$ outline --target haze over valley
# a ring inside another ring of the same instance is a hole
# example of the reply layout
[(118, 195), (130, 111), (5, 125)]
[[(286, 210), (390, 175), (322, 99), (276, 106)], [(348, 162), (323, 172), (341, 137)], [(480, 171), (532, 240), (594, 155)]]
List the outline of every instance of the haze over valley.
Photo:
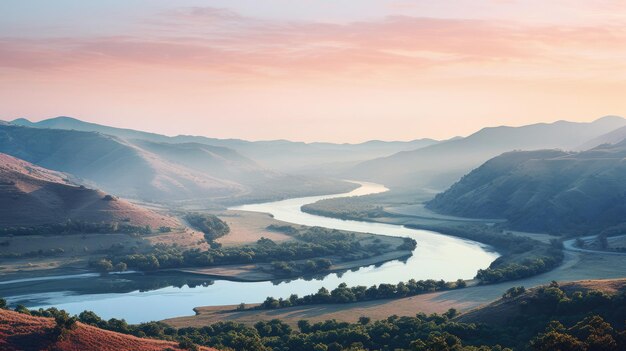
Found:
[(626, 351), (626, 117), (626, 65), (626, 7), (618, 1), (556, 2), (518, 1), (444, 1), (348, 0), (337, 2), (270, 0), (257, 1), (33, 1), (0, 3), (0, 337), (1, 351), (545, 351)]

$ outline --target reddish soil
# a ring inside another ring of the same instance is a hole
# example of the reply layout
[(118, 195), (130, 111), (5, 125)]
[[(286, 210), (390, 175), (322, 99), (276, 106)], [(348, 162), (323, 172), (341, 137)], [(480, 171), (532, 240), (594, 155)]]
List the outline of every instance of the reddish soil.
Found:
[(68, 219), (89, 222), (118, 222), (138, 226), (148, 225), (154, 228), (163, 226), (176, 227), (181, 225), (175, 218), (146, 209), (118, 198), (109, 196), (101, 191), (79, 186), (71, 182), (68, 175), (43, 168), (5, 154), (0, 154), (0, 226), (28, 226), (61, 223)]
[[(139, 338), (129, 335), (117, 333), (100, 329), (80, 323), (61, 340), (57, 341), (53, 340), (52, 334), (55, 324), (54, 320), (50, 318), (35, 317), (6, 310), (0, 310), (0, 350), (7, 351), (33, 351), (44, 350), (67, 351), (157, 351), (172, 350), (181, 351), (177, 343), (153, 339)], [(198, 348), (201, 350), (208, 351), (215, 350), (209, 348)]]

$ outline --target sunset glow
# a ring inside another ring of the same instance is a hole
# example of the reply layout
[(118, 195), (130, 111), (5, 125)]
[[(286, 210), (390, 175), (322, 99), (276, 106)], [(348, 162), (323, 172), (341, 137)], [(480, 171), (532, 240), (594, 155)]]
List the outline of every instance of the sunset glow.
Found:
[(263, 1), (143, 1), (130, 2), (34, 1), (0, 3), (0, 100), (3, 120), (23, 117), (38, 120), (64, 114), (88, 121), (170, 134), (195, 134), (225, 138), (360, 142), (368, 139), (407, 140), (424, 137), (443, 138), (468, 134), (486, 125), (518, 125), (552, 120), (590, 121), (607, 114), (626, 115), (626, 7), (622, 1), (439, 1)]

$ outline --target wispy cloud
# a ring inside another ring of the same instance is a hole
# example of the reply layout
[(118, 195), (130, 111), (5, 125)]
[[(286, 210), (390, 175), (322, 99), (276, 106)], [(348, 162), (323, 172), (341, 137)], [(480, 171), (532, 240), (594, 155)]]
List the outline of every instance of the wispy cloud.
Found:
[(114, 37), (77, 37), (25, 39), (17, 38), (0, 38), (0, 66), (22, 69), (47, 70), (71, 66), (100, 69), (109, 65), (163, 65), (207, 71), (265, 75), (273, 78), (298, 74), (325, 74), (332, 75), (353, 74), (366, 75), (388, 70), (407, 70), (417, 73), (424, 69), (449, 67), (457, 65), (510, 65), (520, 61), (526, 65), (535, 63), (539, 69), (548, 64), (562, 65), (572, 61), (582, 67), (593, 67), (596, 63), (621, 65), (626, 52), (626, 28), (621, 26), (537, 26), (481, 20), (421, 18), (404, 16), (392, 16), (377, 20), (337, 24), (306, 22), (272, 21), (245, 17), (229, 10), (205, 7), (192, 7), (169, 11), (149, 20), (142, 31)]

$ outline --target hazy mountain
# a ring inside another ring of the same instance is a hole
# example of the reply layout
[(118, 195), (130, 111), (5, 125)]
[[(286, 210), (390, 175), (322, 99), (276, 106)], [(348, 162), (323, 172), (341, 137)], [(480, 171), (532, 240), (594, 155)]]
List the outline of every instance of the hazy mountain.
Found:
[(579, 146), (576, 150), (588, 150), (594, 148), (603, 144), (616, 144), (626, 139), (626, 126), (624, 126), (602, 135), (587, 142)]
[(243, 201), (258, 201), (295, 196), (302, 196), (347, 191), (355, 186), (349, 183), (314, 177), (294, 176), (268, 170), (231, 149), (195, 143), (181, 143), (175, 144), (133, 139), (128, 140), (95, 132), (55, 129), (34, 128), (6, 125), (0, 127), (0, 151), (50, 169), (71, 173), (86, 182), (111, 193), (129, 198), (158, 201), (195, 200), (201, 199), (213, 201), (218, 200), (232, 202), (236, 199)]
[(580, 152), (567, 152), (556, 150), (527, 151), (509, 152), (490, 160), (468, 174), (446, 191), (438, 195), (426, 207), (442, 213), (469, 217), (490, 218), (506, 218), (513, 228), (532, 231), (545, 231), (571, 234), (594, 233), (626, 221), (626, 140), (616, 145), (605, 144), (591, 150)]
[(310, 175), (312, 171), (317, 174), (321, 171), (320, 165), (329, 165), (333, 164), (352, 165), (364, 160), (391, 155), (399, 151), (412, 150), (435, 144), (439, 141), (431, 139), (422, 139), (405, 142), (401, 141), (388, 142), (375, 140), (357, 144), (313, 143), (294, 142), (285, 140), (259, 141), (249, 141), (238, 139), (221, 139), (198, 136), (181, 135), (173, 137), (128, 129), (116, 128), (82, 121), (69, 117), (57, 117), (37, 122), (32, 122), (23, 118), (16, 119), (10, 123), (18, 125), (41, 128), (70, 129), (84, 131), (94, 131), (127, 139), (140, 139), (155, 142), (180, 143), (196, 143), (229, 148), (235, 150), (241, 154), (252, 159), (269, 168), (285, 172), (305, 172)]
[(27, 226), (62, 223), (69, 219), (76, 221), (83, 221), (93, 223), (100, 223), (123, 222), (131, 225), (142, 226), (149, 225), (154, 228), (162, 226), (176, 226), (180, 224), (176, 219), (151, 211), (117, 198), (108, 196), (104, 192), (83, 187), (71, 182), (68, 175), (43, 168), (5, 154), (0, 154), (0, 227), (21, 226)]
[(487, 160), (504, 152), (516, 150), (558, 149), (571, 150), (590, 140), (622, 126), (626, 126), (626, 120), (620, 117), (607, 116), (590, 123), (578, 123), (563, 121), (548, 124), (544, 123), (518, 127), (502, 127), (485, 128), (465, 138), (447, 141), (412, 151), (400, 152), (391, 156), (372, 160), (361, 163), (346, 172), (345, 177), (379, 182), (392, 187), (428, 187), (444, 189), (460, 178), (464, 174)]

